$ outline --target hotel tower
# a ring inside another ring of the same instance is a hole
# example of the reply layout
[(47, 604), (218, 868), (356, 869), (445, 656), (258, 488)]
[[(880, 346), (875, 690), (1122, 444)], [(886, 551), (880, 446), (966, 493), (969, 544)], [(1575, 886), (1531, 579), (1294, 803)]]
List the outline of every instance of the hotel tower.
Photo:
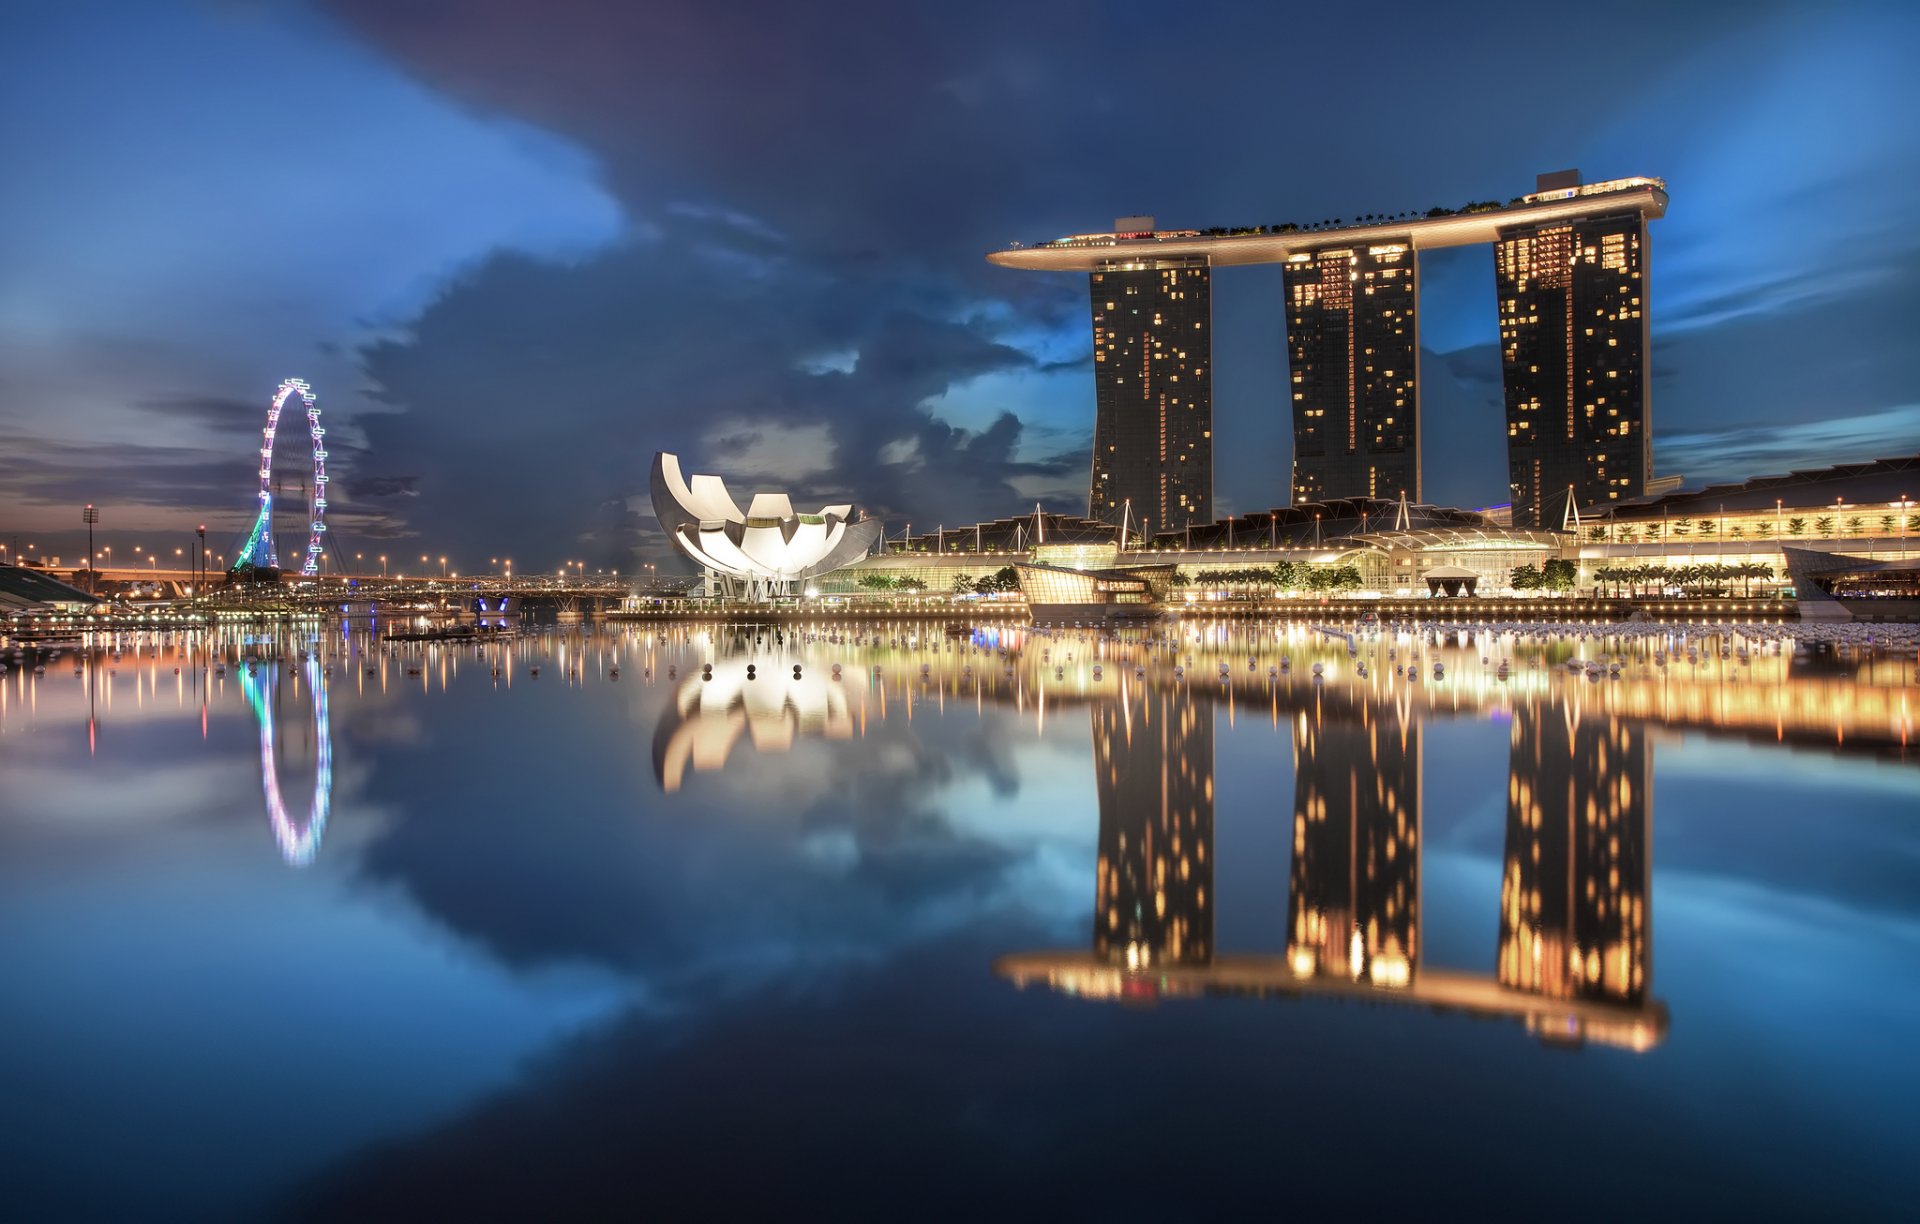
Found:
[(1121, 218), (1110, 233), (1082, 234), (988, 254), (999, 266), (1089, 273), (1097, 401), (1089, 516), (1118, 525), (1128, 511), (1145, 531), (1163, 531), (1212, 520), (1212, 376), (1210, 290), (1214, 268), (1280, 263), (1287, 311), (1288, 388), (1294, 439), (1290, 494), (1294, 504), (1351, 497), (1422, 500), (1417, 259), (1423, 249), (1470, 245), (1493, 248), (1498, 300), (1512, 522), (1518, 528), (1561, 528), (1570, 495), (1582, 513), (1653, 492), (1648, 371), (1647, 222), (1666, 213), (1665, 183), (1645, 176), (1583, 185), (1575, 170), (1540, 176), (1532, 194), (1415, 214), (1210, 231), (1156, 229), (1152, 217)]
[(1119, 525), (1131, 506), (1132, 525), (1144, 531), (1167, 530), (1212, 520), (1211, 271), (1204, 257), (1107, 262), (1089, 274), (1097, 404), (1088, 517)]

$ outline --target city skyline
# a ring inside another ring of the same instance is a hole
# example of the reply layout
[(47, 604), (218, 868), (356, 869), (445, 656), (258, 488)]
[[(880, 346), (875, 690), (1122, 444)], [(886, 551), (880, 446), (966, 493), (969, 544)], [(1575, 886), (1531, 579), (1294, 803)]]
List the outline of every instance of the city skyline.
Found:
[[(898, 527), (979, 522), (1032, 506), (1080, 514), (1097, 416), (1086, 299), (1076, 286), (996, 273), (979, 254), (1134, 209), (1187, 223), (1311, 221), (1523, 193), (1538, 169), (1579, 164), (1591, 179), (1655, 169), (1684, 196), (1659, 229), (1649, 355), (1658, 469), (1698, 484), (1892, 452), (1920, 426), (1914, 352), (1898, 338), (1920, 299), (1920, 252), (1902, 226), (1920, 181), (1920, 141), (1875, 117), (1915, 91), (1899, 63), (1917, 20), (1903, 5), (1699, 7), (1646, 25), (1625, 93), (1617, 65), (1581, 64), (1525, 108), (1500, 105), (1505, 56), (1548, 55), (1572, 28), (1547, 14), (1498, 54), (1417, 8), (1386, 39), (1404, 78), (1334, 112), (1313, 103), (1344, 69), (1307, 61), (1271, 91), (1251, 45), (1169, 73), (1147, 14), (1117, 9), (1094, 37), (1057, 14), (1009, 50), (980, 13), (929, 30), (881, 7), (858, 20), (874, 41), (848, 43), (792, 14), (763, 21), (744, 43), (692, 9), (638, 27), (609, 6), (571, 3), (533, 29), (504, 5), (392, 11), (349, 1), (256, 13), (167, 5), (8, 13), (6, 143), (37, 169), (6, 184), (5, 383), (0, 384), (0, 536), (72, 557), (84, 503), (101, 507), (100, 546), (179, 541), (200, 521), (231, 557), (251, 520), (251, 453), (272, 387), (292, 375), (313, 385), (331, 433), (329, 529), (345, 552), (448, 555), (465, 571), (496, 557), (623, 569), (669, 559), (644, 501), (652, 450), (812, 501), (866, 504)], [(1414, 388), (1425, 427), (1424, 501), (1471, 506), (1506, 501), (1507, 460), (1483, 439), (1504, 427), (1499, 326), (1482, 250), (1424, 259)], [(1214, 517), (1284, 504), (1293, 480), (1281, 273), (1213, 286)], [(1229, 117), (1268, 112), (1286, 129), (1285, 159), (1250, 158)], [(775, 108), (733, 102), (794, 83), (802, 62), (812, 86)], [(1306, 17), (1301, 36), (1338, 39), (1348, 20), (1330, 12)], [(284, 90), (260, 64), (303, 63), (303, 90)], [(1390, 118), (1403, 137), (1379, 157), (1357, 155)], [(1180, 132), (1179, 162), (1127, 155)], [(866, 71), (879, 44), (893, 52), (879, 77)]]

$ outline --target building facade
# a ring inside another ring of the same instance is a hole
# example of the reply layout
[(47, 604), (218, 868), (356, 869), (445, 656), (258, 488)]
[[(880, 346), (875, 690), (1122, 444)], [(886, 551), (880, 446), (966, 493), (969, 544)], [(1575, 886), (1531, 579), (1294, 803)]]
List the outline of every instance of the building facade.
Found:
[(1647, 351), (1649, 313), (1645, 306), (1646, 222), (1640, 210), (1626, 209), (1591, 216), (1503, 228), (1495, 247), (1495, 258), (1513, 523), (1522, 527), (1561, 527), (1569, 492), (1582, 511), (1642, 497), (1651, 472)]
[(1283, 266), (1288, 320), (1289, 385), (1294, 427), (1292, 498), (1296, 504), (1348, 497), (1420, 498), (1417, 284), (1417, 260), (1405, 242), (1334, 247), (1291, 255)]
[(1119, 526), (1131, 511), (1133, 525), (1162, 530), (1212, 519), (1211, 269), (1204, 257), (1110, 262), (1092, 271), (1089, 276), (1097, 402), (1088, 517)]

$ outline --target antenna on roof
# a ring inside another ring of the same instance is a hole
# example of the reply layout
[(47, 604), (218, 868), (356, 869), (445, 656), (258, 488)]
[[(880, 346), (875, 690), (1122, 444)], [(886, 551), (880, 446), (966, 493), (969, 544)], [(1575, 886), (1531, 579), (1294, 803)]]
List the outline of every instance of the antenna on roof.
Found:
[(1561, 527), (1562, 531), (1570, 531), (1577, 534), (1581, 527), (1581, 521), (1574, 492), (1573, 486), (1569, 485), (1567, 491), (1567, 499)]

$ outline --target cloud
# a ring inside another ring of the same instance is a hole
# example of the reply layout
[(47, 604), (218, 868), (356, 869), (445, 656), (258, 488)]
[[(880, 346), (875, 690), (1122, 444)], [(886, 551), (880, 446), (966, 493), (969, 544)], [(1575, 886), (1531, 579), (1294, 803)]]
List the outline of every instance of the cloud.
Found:
[(1920, 404), (1911, 404), (1878, 412), (1794, 424), (1737, 426), (1713, 431), (1669, 434), (1659, 439), (1662, 462), (1667, 469), (1685, 474), (1691, 488), (1713, 483), (1743, 481), (1755, 476), (1912, 454), (1920, 444)]
[[(233, 449), (242, 476), (186, 485), (179, 455), (257, 429), (275, 384), (290, 373), (307, 377), (320, 393), (334, 438), (347, 441), (361, 381), (349, 355), (369, 335), (405, 322), (459, 269), (501, 247), (569, 259), (621, 236), (624, 216), (583, 149), (507, 116), (480, 117), (420, 86), (334, 23), (302, 6), (154, 5), (109, 0), (93, 6), (28, 6), (0, 42), (0, 143), (28, 173), (0, 174), (0, 367), (0, 422), (26, 451), (59, 456), (64, 445), (127, 444), (127, 462), (83, 481), (87, 501), (119, 501), (118, 521), (160, 530), (180, 508), (240, 531), (250, 511), (245, 445)], [(24, 484), (0, 483), (0, 508), (13, 523), (71, 543), (70, 516), (39, 513), (37, 500), (51, 489), (72, 496), (66, 472)], [(355, 474), (346, 446), (334, 446), (342, 490)], [(150, 473), (162, 469), (183, 480), (163, 489)]]
[(730, 422), (715, 426), (703, 439), (706, 451), (728, 479), (779, 481), (812, 479), (829, 470), (832, 458), (831, 427), (823, 421), (800, 426), (770, 422)]
[(186, 424), (198, 431), (209, 431), (221, 434), (258, 434), (263, 427), (267, 416), (266, 404), (226, 397), (189, 395), (171, 395), (140, 401), (138, 407), (172, 424)]
[[(647, 532), (644, 517), (595, 525), (593, 506), (630, 501), (643, 491), (653, 450), (675, 450), (696, 470), (785, 490), (802, 505), (847, 500), (898, 522), (992, 518), (1025, 500), (1024, 484), (1083, 464), (1080, 456), (1023, 452), (1024, 420), (1012, 411), (980, 411), (971, 428), (948, 423), (936, 410), (943, 395), (989, 376), (1035, 368), (1035, 358), (999, 338), (988, 320), (956, 321), (938, 284), (881, 294), (860, 275), (830, 263), (788, 257), (766, 263), (755, 282), (733, 274), (731, 256), (762, 244), (754, 228), (667, 212), (656, 218), (661, 237), (565, 265), (500, 255), (450, 287), (406, 332), (368, 346), (360, 355), (375, 399), (391, 411), (360, 418), (367, 441), (359, 476), (379, 482), (408, 477), (410, 521), (430, 539), (464, 534), (486, 540), (488, 552), (533, 557), (553, 548), (558, 524), (575, 554), (625, 569), (638, 549), (656, 563), (665, 559), (664, 540)], [(820, 363), (821, 353), (853, 354), (846, 363)]]

